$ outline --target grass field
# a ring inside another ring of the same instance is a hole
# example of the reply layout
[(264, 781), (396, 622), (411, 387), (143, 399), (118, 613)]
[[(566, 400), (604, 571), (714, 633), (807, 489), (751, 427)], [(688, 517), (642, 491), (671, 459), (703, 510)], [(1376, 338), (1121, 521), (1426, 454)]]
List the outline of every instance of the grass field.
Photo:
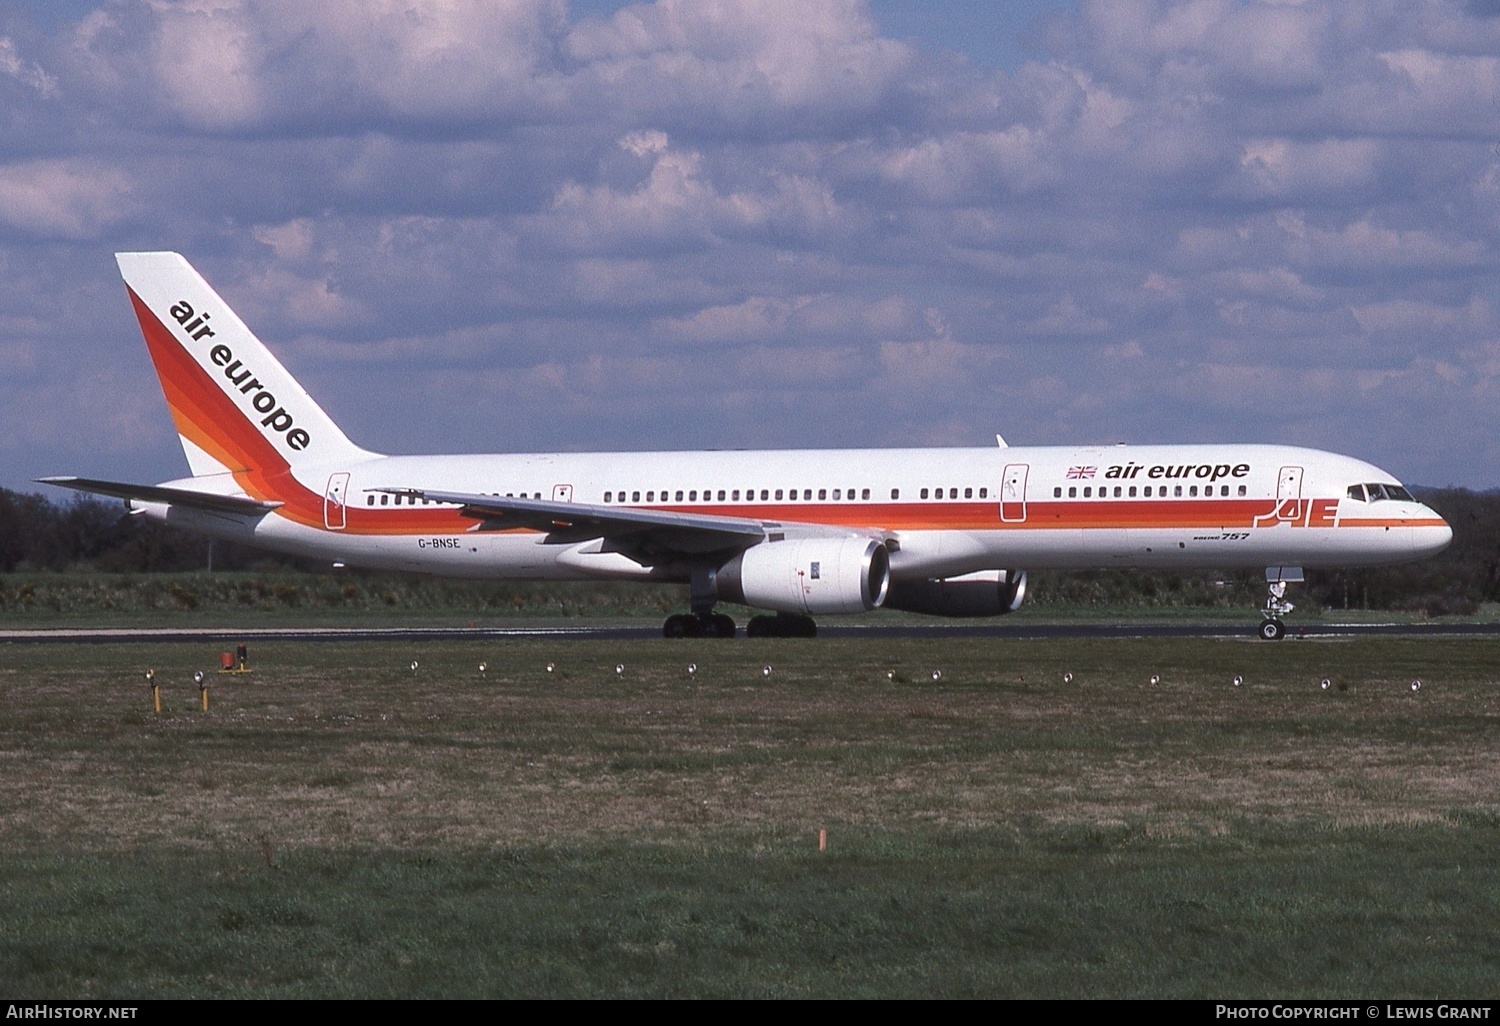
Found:
[[(616, 621), (662, 621), (666, 615), (687, 609), (686, 586), (627, 582), (554, 582), (468, 581), (393, 574), (268, 571), (120, 574), (85, 571), (0, 574), (0, 628), (139, 627), (170, 623), (180, 627), (321, 626), (351, 625), (438, 626), (532, 624)], [(1031, 573), (1024, 620), (1154, 622), (1164, 619), (1238, 623), (1251, 630), (1266, 592), (1256, 575), (1238, 575), (1216, 583), (1210, 575), (1156, 575), (1121, 571), (1093, 574)], [(1488, 602), (1463, 615), (1434, 616), (1422, 609), (1320, 609), (1304, 595), (1293, 596), (1299, 605), (1293, 624), (1334, 621), (1500, 621), (1500, 605)], [(932, 618), (883, 609), (826, 623), (933, 623)], [(743, 626), (754, 610), (722, 602), (719, 607)]]
[[(210, 677), (211, 711), (203, 713), (191, 673), (218, 665), (213, 646), (4, 646), (0, 661), (0, 992), (8, 996), (1495, 996), (1500, 993), (1500, 776), (1500, 640), (1367, 638), (1268, 645), (1248, 640), (500, 642), (254, 645), (249, 677)], [(154, 715), (142, 673), (150, 665), (164, 685), (165, 712)]]

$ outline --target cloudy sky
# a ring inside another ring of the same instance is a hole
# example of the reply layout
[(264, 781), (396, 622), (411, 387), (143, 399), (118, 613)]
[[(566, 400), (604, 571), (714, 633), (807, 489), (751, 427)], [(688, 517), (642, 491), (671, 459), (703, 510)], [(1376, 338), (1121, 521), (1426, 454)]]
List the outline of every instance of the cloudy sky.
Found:
[(1500, 474), (1500, 0), (1216, 0), (989, 3), (475, 0), (226, 0), (0, 3), (0, 487), (59, 472), (150, 482), (187, 473), (111, 255), (117, 250), (176, 249), (189, 257), (360, 445), (389, 452), (992, 444), (997, 431), (1013, 444), (1270, 440), (1361, 455), (1409, 482), (1497, 487)]

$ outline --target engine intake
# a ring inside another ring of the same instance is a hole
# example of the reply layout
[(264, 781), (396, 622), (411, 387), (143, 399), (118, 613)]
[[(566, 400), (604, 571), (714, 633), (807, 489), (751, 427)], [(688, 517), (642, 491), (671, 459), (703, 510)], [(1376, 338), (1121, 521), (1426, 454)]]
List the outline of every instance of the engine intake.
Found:
[(988, 570), (945, 579), (898, 580), (891, 583), (884, 607), (929, 615), (952, 617), (989, 617), (1008, 614), (1020, 608), (1025, 597), (1026, 573), (1018, 570)]
[(883, 543), (869, 538), (854, 537), (833, 539), (797, 539), (763, 543), (746, 550), (719, 570), (714, 581), (719, 598), (772, 611), (805, 614), (841, 614), (873, 610), (884, 603), (890, 583), (888, 551)]

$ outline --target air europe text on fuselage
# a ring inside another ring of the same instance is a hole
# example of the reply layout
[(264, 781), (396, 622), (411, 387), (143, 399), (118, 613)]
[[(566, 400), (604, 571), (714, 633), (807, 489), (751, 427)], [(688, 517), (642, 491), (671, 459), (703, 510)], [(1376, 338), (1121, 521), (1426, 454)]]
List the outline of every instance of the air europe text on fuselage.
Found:
[(1194, 478), (1215, 482), (1226, 477), (1243, 478), (1250, 474), (1249, 463), (1226, 464), (1145, 465), (1132, 462), (1122, 465), (1109, 466), (1102, 476), (1106, 479), (1135, 479), (1142, 476), (1151, 479), (1181, 479)]
[[(294, 417), (280, 405), (274, 396), (234, 354), (226, 344), (216, 343), (209, 352), (209, 358), (216, 365), (224, 369), (224, 375), (239, 392), (250, 397), (250, 404), (256, 412), (266, 414), (259, 424), (285, 436), (287, 446), (296, 451), (303, 451), (311, 441), (307, 431), (295, 425)], [(209, 312), (198, 313), (187, 300), (180, 300), (169, 309), (170, 315), (194, 341), (214, 337), (215, 333), (209, 323), (211, 316)]]

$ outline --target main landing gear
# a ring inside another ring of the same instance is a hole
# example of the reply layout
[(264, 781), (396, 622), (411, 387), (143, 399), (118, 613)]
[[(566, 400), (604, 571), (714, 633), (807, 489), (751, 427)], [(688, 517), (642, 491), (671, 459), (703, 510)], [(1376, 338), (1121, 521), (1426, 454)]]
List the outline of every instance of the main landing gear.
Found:
[[(665, 638), (735, 637), (736, 622), (726, 614), (712, 612), (718, 598), (714, 569), (696, 569), (690, 579), (690, 602), (692, 613), (670, 615), (662, 626)], [(755, 615), (746, 624), (746, 637), (816, 637), (816, 624), (811, 616), (789, 613), (778, 613), (774, 615)]]
[(1271, 641), (1281, 640), (1286, 635), (1286, 627), (1281, 617), (1293, 611), (1295, 605), (1285, 600), (1288, 583), (1303, 581), (1304, 577), (1300, 567), (1267, 567), (1266, 572), (1268, 596), (1262, 611), (1263, 619), (1258, 629), (1258, 635), (1261, 639)]
[(715, 571), (710, 568), (699, 568), (694, 570), (690, 578), (690, 603), (692, 612), (687, 614), (675, 614), (667, 618), (663, 626), (663, 636), (667, 638), (734, 638), (736, 631), (735, 621), (727, 615), (712, 612), (718, 597), (715, 582)]
[[(736, 631), (735, 621), (725, 614), (705, 613), (675, 614), (667, 618), (663, 627), (663, 636), (667, 638), (734, 638)], [(816, 638), (816, 623), (811, 617), (798, 614), (779, 613), (775, 615), (759, 615), (752, 617), (746, 626), (746, 636), (754, 638), (775, 637), (797, 637)]]

